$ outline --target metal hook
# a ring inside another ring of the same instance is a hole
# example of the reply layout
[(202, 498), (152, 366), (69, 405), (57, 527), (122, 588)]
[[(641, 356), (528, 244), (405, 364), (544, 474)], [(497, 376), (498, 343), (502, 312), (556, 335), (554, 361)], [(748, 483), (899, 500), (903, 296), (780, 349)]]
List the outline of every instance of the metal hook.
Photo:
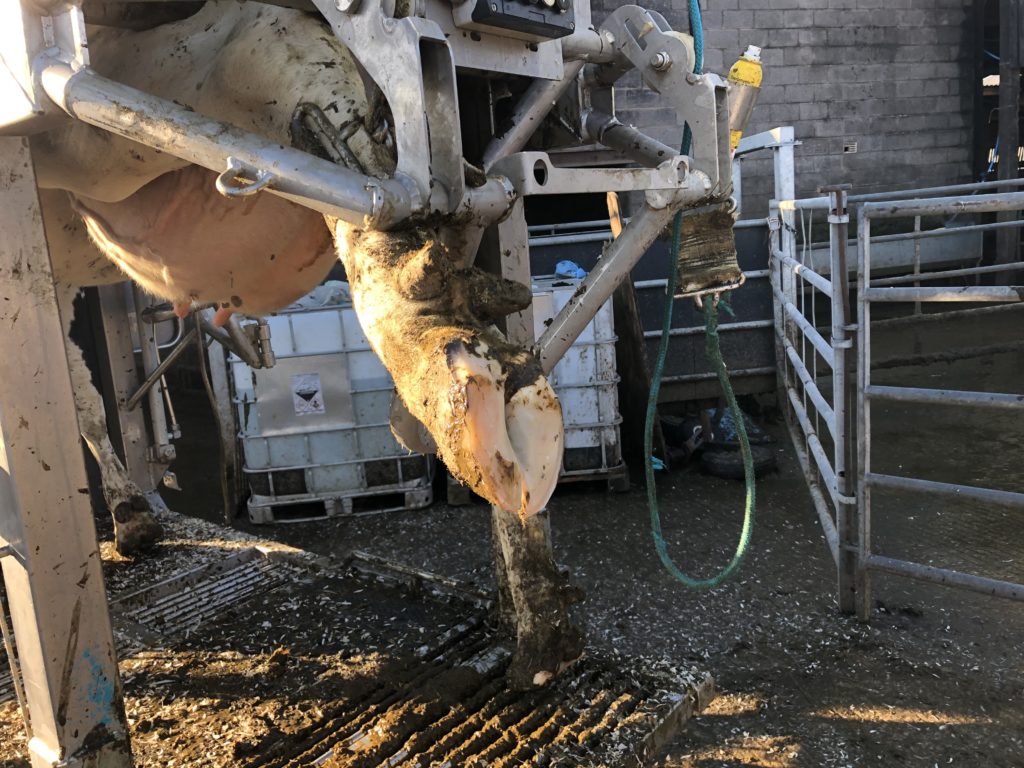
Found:
[[(215, 186), (218, 192), (226, 197), (243, 197), (250, 196), (269, 186), (275, 178), (271, 171), (253, 169), (237, 159), (229, 157), (227, 163), (227, 167), (216, 179)], [(252, 177), (256, 180), (252, 182), (237, 183), (240, 176)]]

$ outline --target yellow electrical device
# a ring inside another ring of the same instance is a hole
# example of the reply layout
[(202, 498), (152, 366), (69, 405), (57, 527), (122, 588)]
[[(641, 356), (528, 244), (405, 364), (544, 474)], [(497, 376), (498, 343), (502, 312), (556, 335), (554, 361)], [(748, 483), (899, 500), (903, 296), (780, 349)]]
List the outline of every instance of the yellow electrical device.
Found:
[(730, 152), (735, 152), (750, 118), (761, 87), (763, 74), (759, 47), (751, 45), (730, 69), (727, 79), (729, 83), (729, 110)]

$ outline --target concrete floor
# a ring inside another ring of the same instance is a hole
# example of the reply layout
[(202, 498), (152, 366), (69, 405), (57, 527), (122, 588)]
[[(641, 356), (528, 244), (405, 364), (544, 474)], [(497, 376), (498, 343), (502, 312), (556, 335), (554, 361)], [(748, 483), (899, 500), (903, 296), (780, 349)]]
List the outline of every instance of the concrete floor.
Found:
[[(599, 488), (571, 487), (557, 493), (550, 506), (556, 554), (588, 595), (577, 616), (593, 646), (692, 663), (712, 671), (722, 692), (706, 715), (694, 721), (663, 758), (661, 766), (786, 766), (903, 765), (1024, 766), (1024, 606), (888, 576), (875, 578), (875, 615), (867, 626), (836, 612), (834, 567), (782, 424), (768, 425), (778, 442), (779, 472), (758, 483), (758, 510), (752, 550), (738, 576), (718, 589), (695, 593), (678, 585), (659, 564), (651, 540), (648, 509), (642, 489), (611, 496)], [(873, 446), (875, 470), (1023, 491), (1024, 415), (916, 406), (888, 406), (874, 410)], [(454, 508), (439, 503), (423, 511), (260, 528), (259, 534), (329, 555), (357, 548), (486, 587), (492, 586), (488, 510), (482, 506)], [(1024, 539), (1020, 534), (1020, 514), (981, 505), (940, 503), (911, 494), (877, 494), (873, 523), (876, 552), (1024, 582)], [(883, 368), (874, 382), (1024, 393), (1024, 349), (1024, 314), (1010, 311), (972, 320), (879, 329), (875, 337), (875, 359), (932, 354), (937, 358), (928, 364)], [(684, 467), (658, 477), (664, 532), (670, 551), (685, 570), (705, 577), (729, 560), (740, 526), (743, 486)], [(218, 517), (216, 485), (205, 460), (192, 453), (198, 472), (178, 471), (189, 497), (170, 496), (176, 510)], [(1009, 342), (1009, 352), (957, 361), (941, 359), (946, 351)]]

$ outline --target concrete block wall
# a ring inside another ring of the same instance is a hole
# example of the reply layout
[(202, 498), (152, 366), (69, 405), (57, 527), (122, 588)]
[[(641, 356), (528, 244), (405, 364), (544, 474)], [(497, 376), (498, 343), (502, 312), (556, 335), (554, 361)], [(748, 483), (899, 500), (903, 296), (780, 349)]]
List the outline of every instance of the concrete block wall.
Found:
[[(705, 34), (705, 70), (724, 74), (749, 43), (763, 47), (764, 85), (748, 133), (782, 125), (792, 125), (802, 145), (796, 148), (798, 196), (810, 195), (820, 184), (851, 183), (857, 193), (970, 181), (972, 170), (973, 69), (970, 0), (701, 0)], [(658, 105), (658, 97), (642, 88), (636, 75), (624, 78), (616, 97), (620, 119), (634, 124), (676, 147), (682, 134), (672, 111)], [(772, 194), (770, 159), (744, 160), (744, 215), (762, 215)], [(637, 3), (662, 13), (675, 29), (687, 30), (687, 0), (641, 0)], [(592, 0), (595, 23), (620, 4), (611, 0)], [(856, 142), (856, 153), (843, 151)]]

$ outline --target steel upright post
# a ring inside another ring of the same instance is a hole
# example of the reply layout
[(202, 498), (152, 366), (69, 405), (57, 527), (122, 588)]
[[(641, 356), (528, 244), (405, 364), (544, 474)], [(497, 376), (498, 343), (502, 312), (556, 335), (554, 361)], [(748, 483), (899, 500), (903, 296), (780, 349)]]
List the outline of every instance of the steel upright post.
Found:
[[(1016, 180), (1019, 176), (1018, 148), (1020, 143), (1019, 128), (1021, 56), (1021, 0), (999, 0), (999, 58), (998, 127), (999, 149), (998, 180)], [(1019, 260), (1021, 234), (1016, 228), (1002, 229), (997, 234), (996, 264), (1014, 263)], [(1018, 211), (998, 214), (998, 221), (1012, 221), (1020, 215)], [(1009, 273), (997, 276), (997, 282), (1006, 283), (1010, 281)]]
[(871, 489), (866, 480), (866, 475), (870, 470), (870, 401), (865, 394), (870, 382), (871, 353), (870, 348), (870, 304), (866, 292), (870, 284), (870, 234), (871, 221), (862, 205), (858, 214), (857, 242), (858, 254), (857, 304), (858, 308), (857, 333), (856, 421), (859, 431), (856, 462), (858, 524), (857, 571), (857, 611), (859, 620), (868, 621), (871, 611), (871, 578), (867, 563), (871, 555)]
[(0, 369), (0, 546), (8, 545), (10, 554), (1, 560), (27, 702), (31, 735), (29, 749), (33, 768), (64, 766), (119, 768), (131, 766), (131, 755), (98, 548), (90, 504), (66, 352), (31, 157), (27, 138), (0, 138), (0, 297), (0, 352), (4, 361)]
[(148, 444), (145, 417), (141, 409), (127, 409), (125, 404), (141, 383), (136, 367), (130, 326), (134, 320), (134, 303), (128, 301), (128, 289), (124, 282), (100, 287), (98, 291), (102, 320), (102, 330), (107, 352), (108, 369), (105, 373), (104, 385), (111, 392), (117, 403), (116, 411), (108, 416), (108, 423), (113, 421), (115, 428), (111, 429), (111, 440), (120, 442), (123, 448), (124, 465), (130, 477), (153, 503), (161, 504), (156, 489), (161, 477), (155, 466), (147, 460)]
[(849, 218), (847, 206), (848, 184), (820, 188), (830, 196), (829, 224), (830, 228), (830, 266), (832, 285), (831, 309), (832, 335), (831, 341), (834, 353), (833, 392), (835, 473), (836, 477), (836, 527), (839, 538), (837, 572), (839, 609), (844, 613), (854, 613), (856, 606), (856, 564), (857, 530), (856, 477), (853, 470), (856, 445), (855, 421), (850, 417), (856, 412), (855, 351), (850, 323), (849, 284), (847, 266), (847, 246)]

